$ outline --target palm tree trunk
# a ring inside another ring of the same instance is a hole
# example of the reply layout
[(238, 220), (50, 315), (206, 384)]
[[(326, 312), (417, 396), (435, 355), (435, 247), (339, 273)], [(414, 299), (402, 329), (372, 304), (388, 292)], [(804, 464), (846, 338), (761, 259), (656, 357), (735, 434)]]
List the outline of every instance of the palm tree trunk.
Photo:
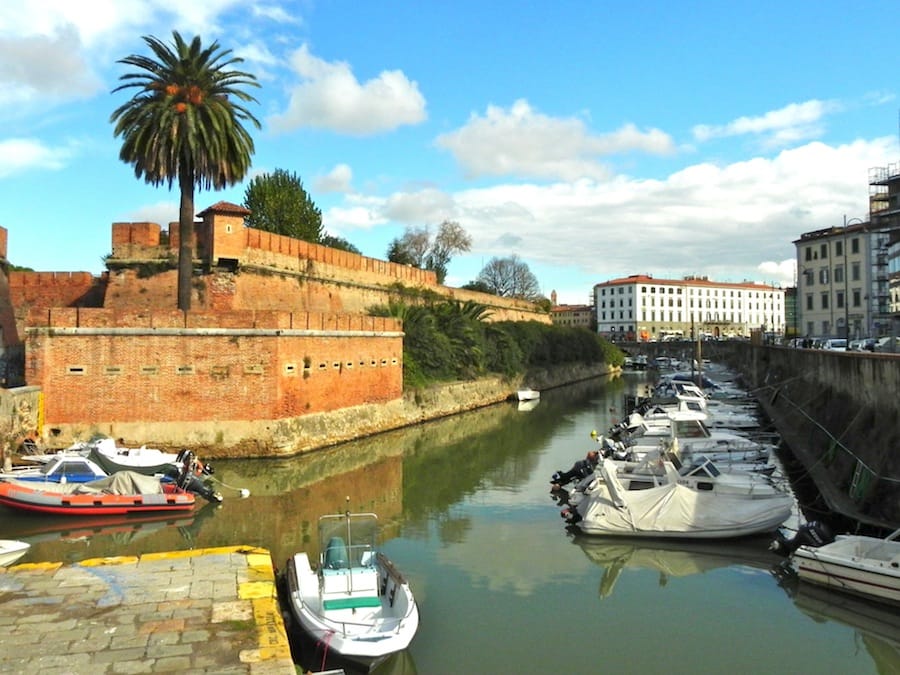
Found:
[(193, 172), (183, 170), (179, 176), (180, 192), (179, 231), (179, 249), (177, 287), (178, 308), (183, 311), (189, 311), (191, 306), (194, 244), (195, 233), (194, 228), (194, 191)]

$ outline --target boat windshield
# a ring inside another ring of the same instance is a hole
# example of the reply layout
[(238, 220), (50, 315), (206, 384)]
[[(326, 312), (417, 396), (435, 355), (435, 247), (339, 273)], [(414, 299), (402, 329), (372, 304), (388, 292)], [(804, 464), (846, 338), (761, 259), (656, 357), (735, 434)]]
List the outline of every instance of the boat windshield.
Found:
[(324, 569), (339, 569), (374, 565), (374, 555), (378, 531), (376, 514), (345, 514), (333, 516), (322, 516), (319, 521), (319, 544), (321, 548), (320, 561)]

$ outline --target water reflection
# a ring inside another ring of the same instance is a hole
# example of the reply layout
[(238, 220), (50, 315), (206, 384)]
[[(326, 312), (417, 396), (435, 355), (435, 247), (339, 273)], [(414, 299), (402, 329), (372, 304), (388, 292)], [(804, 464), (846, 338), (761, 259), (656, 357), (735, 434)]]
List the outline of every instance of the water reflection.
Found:
[[(523, 413), (514, 401), (284, 460), (217, 460), (215, 477), (223, 483), (224, 504), (175, 518), (97, 523), (31, 517), (0, 507), (0, 537), (35, 539), (27, 561), (74, 561), (92, 557), (244, 544), (269, 549), (277, 566), (301, 549), (318, 557), (316, 522), (321, 514), (352, 510), (378, 513), (384, 550), (410, 579), (424, 619), (409, 651), (382, 665), (382, 673), (517, 672), (668, 672), (676, 662), (681, 672), (761, 672), (767, 670), (873, 673), (873, 661), (882, 672), (896, 671), (896, 648), (887, 637), (899, 628), (894, 618), (870, 616), (875, 626), (862, 627), (820, 609), (812, 621), (799, 594), (787, 596), (768, 573), (767, 540), (698, 544), (570, 536), (548, 491), (552, 471), (568, 467), (593, 446), (590, 429), (605, 429), (620, 416), (623, 397), (647, 381), (644, 375), (628, 375), (612, 381), (597, 380), (543, 393), (538, 407)], [(669, 638), (650, 649), (645, 631), (602, 630), (603, 625), (644, 626), (649, 617), (665, 627)], [(319, 670), (323, 653), (313, 644), (304, 652), (306, 669)], [(736, 629), (755, 640), (734, 640)], [(587, 634), (575, 624), (599, 627)], [(239, 498), (239, 489), (251, 491), (246, 499)]]
[(795, 577), (784, 578), (776, 576), (781, 586), (806, 617), (816, 623), (846, 625), (854, 630), (857, 642), (868, 652), (875, 664), (879, 673), (900, 673), (900, 614), (895, 606), (870, 601), (833, 590), (800, 581)]
[(707, 542), (693, 541), (642, 539), (621, 539), (575, 536), (573, 540), (582, 549), (590, 561), (604, 568), (599, 589), (600, 598), (607, 598), (612, 594), (620, 577), (628, 570), (649, 570), (658, 572), (658, 587), (666, 587), (671, 579), (706, 573), (716, 569), (738, 566), (748, 566), (759, 569), (769, 569), (780, 558), (768, 551), (769, 537), (758, 537), (729, 541), (715, 541)]

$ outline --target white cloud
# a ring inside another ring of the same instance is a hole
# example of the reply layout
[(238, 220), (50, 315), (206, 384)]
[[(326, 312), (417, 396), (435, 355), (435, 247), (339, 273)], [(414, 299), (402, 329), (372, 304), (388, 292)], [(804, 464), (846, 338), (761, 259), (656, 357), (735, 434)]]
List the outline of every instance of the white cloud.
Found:
[(483, 116), (472, 115), (466, 125), (455, 131), (440, 135), (435, 141), (437, 146), (450, 151), (470, 176), (513, 176), (543, 179), (576, 180), (580, 178), (606, 179), (609, 175), (609, 169), (599, 162), (599, 158), (634, 151), (655, 154), (667, 154), (674, 151), (674, 144), (668, 135), (657, 129), (642, 131), (630, 124), (608, 134), (592, 135), (582, 120), (575, 118), (553, 118), (534, 111), (526, 100), (518, 100), (508, 110), (490, 105)]
[(152, 222), (160, 225), (163, 231), (167, 230), (169, 224), (173, 222), (177, 222), (179, 217), (179, 206), (178, 202), (169, 200), (145, 205), (130, 211), (125, 214), (121, 217), (122, 222)]
[(46, 108), (47, 103), (90, 97), (102, 89), (102, 83), (82, 57), (77, 35), (70, 28), (53, 37), (35, 36), (20, 38), (0, 37), (0, 84), (5, 92), (0, 108), (8, 112), (22, 104), (39, 103)]
[(437, 189), (430, 188), (404, 193), (396, 193), (390, 196), (384, 203), (381, 210), (386, 219), (408, 225), (423, 226), (436, 225), (447, 219), (454, 219), (458, 212), (457, 207), (452, 196), (445, 192)]
[(362, 136), (386, 132), (404, 125), (418, 124), (426, 119), (425, 101), (416, 84), (398, 70), (382, 71), (377, 78), (361, 83), (357, 80), (348, 64), (341, 62), (329, 63), (312, 55), (304, 44), (291, 56), (290, 65), (301, 81), (291, 87), (288, 107), (283, 113), (272, 116), (269, 121), (274, 130), (283, 131), (304, 127), (324, 129), (346, 134)]
[(317, 192), (328, 193), (345, 193), (351, 191), (351, 185), (353, 174), (351, 167), (343, 163), (335, 166), (327, 175), (318, 177), (314, 181), (314, 186)]
[(795, 251), (792, 242), (802, 233), (842, 223), (843, 214), (856, 216), (867, 209), (869, 167), (887, 164), (896, 155), (896, 142), (886, 138), (831, 147), (817, 142), (782, 152), (770, 159), (758, 158), (726, 165), (698, 164), (672, 174), (662, 181), (619, 177), (610, 181), (583, 180), (571, 183), (498, 185), (448, 194), (435, 190), (395, 193), (380, 204), (374, 199), (367, 208), (394, 222), (432, 223), (451, 216), (473, 237), (472, 260), (518, 253), (527, 263), (587, 276), (592, 282), (645, 271), (658, 278), (702, 274), (721, 281), (759, 280), (789, 283), (794, 275), (787, 264), (766, 262), (789, 260)]
[(718, 138), (746, 135), (765, 136), (767, 145), (783, 146), (800, 141), (815, 138), (822, 133), (822, 121), (828, 114), (838, 110), (840, 106), (833, 101), (810, 100), (802, 103), (794, 103), (756, 117), (743, 116), (723, 125), (696, 125), (693, 129), (693, 136), (698, 141), (703, 142)]
[(38, 141), (31, 139), (8, 139), (0, 141), (0, 177), (5, 177), (33, 169), (42, 169), (59, 170), (65, 166), (72, 152), (70, 148), (51, 148)]

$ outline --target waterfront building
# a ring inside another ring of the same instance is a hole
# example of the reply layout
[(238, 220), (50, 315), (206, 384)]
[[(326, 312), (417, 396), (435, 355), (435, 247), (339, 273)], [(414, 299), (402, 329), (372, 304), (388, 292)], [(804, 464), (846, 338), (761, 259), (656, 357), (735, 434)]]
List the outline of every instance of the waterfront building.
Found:
[(811, 338), (841, 337), (851, 340), (880, 334), (876, 319), (880, 313), (877, 289), (876, 262), (882, 246), (883, 235), (871, 228), (869, 223), (852, 219), (843, 226), (827, 228), (805, 233), (794, 241), (797, 265), (797, 295), (798, 335)]
[(579, 327), (591, 329), (593, 327), (594, 313), (594, 308), (590, 305), (569, 305), (564, 304), (552, 306), (550, 313), (551, 320), (554, 325), (570, 327)]
[(769, 338), (782, 337), (785, 329), (785, 291), (779, 287), (751, 282), (732, 283), (711, 281), (705, 276), (688, 276), (678, 280), (656, 279), (644, 273), (603, 282), (594, 286), (594, 303), (598, 333), (612, 340), (659, 341), (702, 338), (746, 338), (757, 331)]

